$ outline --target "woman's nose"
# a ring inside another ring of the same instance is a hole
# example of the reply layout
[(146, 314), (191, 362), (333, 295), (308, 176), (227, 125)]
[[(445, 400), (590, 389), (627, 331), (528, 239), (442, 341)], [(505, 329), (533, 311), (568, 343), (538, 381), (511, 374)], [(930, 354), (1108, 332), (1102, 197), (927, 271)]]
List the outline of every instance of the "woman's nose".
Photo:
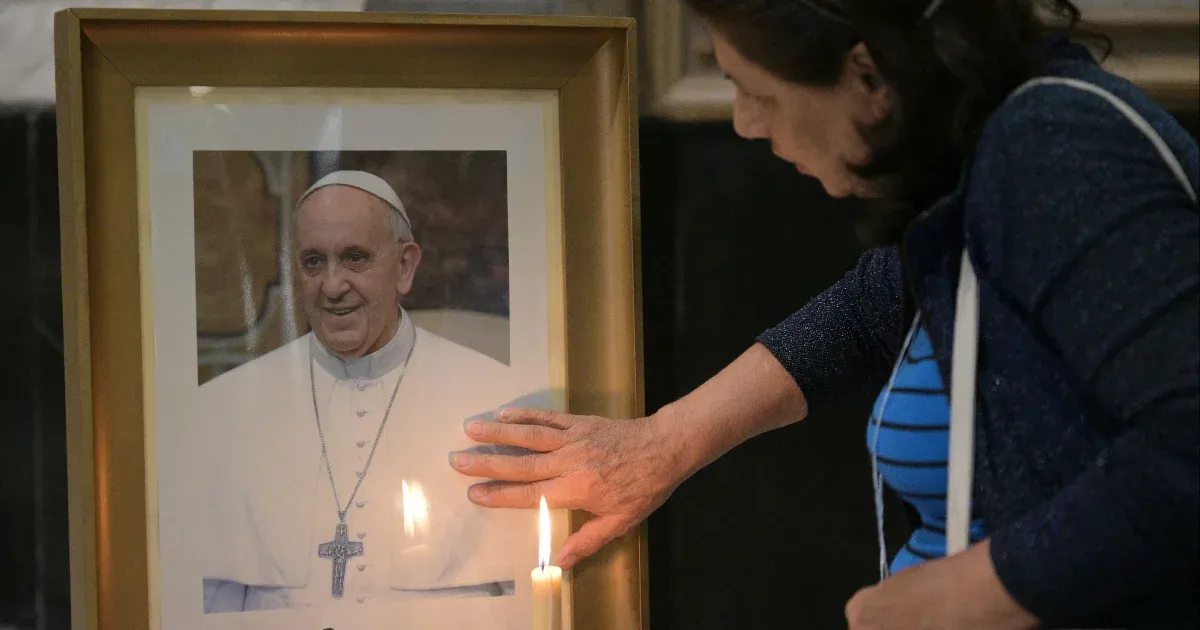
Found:
[(749, 140), (763, 139), (770, 136), (762, 117), (755, 107), (747, 104), (744, 99), (739, 98), (734, 101), (733, 112), (733, 124), (735, 131), (740, 137)]

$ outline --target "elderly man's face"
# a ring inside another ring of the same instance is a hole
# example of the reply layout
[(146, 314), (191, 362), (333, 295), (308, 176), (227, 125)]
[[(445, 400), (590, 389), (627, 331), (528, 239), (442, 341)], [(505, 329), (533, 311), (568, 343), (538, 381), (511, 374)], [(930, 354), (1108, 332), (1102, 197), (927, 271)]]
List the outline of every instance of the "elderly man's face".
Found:
[(395, 243), (390, 227), (388, 206), (373, 195), (349, 186), (333, 185), (316, 191), (307, 198), (299, 211), (296, 227), (296, 249), (302, 285), (302, 304), (315, 335), (327, 348), (345, 358), (361, 357), (380, 349), (394, 336), (399, 322), (398, 300), (409, 292), (421, 253), (416, 243)]

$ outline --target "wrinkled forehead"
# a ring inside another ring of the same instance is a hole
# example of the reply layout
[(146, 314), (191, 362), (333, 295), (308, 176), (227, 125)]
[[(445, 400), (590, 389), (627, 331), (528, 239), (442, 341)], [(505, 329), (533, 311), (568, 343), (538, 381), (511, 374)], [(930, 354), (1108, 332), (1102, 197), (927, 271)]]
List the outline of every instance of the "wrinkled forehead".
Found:
[(370, 237), (388, 241), (390, 207), (384, 201), (361, 189), (342, 185), (331, 185), (312, 192), (296, 209), (294, 236), (300, 241), (326, 240), (331, 237), (355, 237), (366, 240)]

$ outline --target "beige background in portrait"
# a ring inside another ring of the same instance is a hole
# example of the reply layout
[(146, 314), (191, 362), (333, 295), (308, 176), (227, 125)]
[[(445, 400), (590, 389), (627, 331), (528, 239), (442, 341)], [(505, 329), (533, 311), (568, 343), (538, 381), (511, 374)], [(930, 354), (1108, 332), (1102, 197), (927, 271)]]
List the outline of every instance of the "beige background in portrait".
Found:
[[(432, 600), (352, 609), (283, 610), (229, 615), (203, 615), (197, 592), (199, 558), (196, 546), (189, 543), (206, 514), (198, 481), (210, 464), (193, 446), (195, 433), (209, 418), (202, 387), (197, 384), (196, 249), (192, 155), (195, 151), (312, 150), (404, 151), (504, 151), (508, 199), (512, 395), (532, 405), (561, 409), (565, 374), (565, 341), (561, 172), (559, 168), (558, 104), (555, 92), (299, 89), (199, 89), (139, 87), (136, 99), (140, 222), (147, 237), (141, 253), (143, 311), (145, 379), (148, 488), (147, 502), (152, 628), (210, 630), (291, 630), (302, 627), (365, 630), (386, 627), (390, 630), (515, 630), (529, 626), (529, 570), (536, 564), (537, 539), (536, 512), (529, 512), (529, 538), (507, 552), (518, 571), (516, 597)], [(566, 511), (554, 511), (553, 546), (561, 544), (568, 527)], [(571, 613), (570, 577), (564, 579), (564, 607)]]
[(330, 171), (345, 168), (363, 170), (381, 176), (396, 190), (406, 208), (423, 254), (412, 291), (402, 302), (419, 326), (505, 363), (509, 363), (507, 189), (505, 154), (499, 151), (197, 151), (193, 154), (196, 262), (198, 378), (201, 383), (275, 349), (310, 331), (299, 297), (289, 220), (296, 199), (317, 179)]

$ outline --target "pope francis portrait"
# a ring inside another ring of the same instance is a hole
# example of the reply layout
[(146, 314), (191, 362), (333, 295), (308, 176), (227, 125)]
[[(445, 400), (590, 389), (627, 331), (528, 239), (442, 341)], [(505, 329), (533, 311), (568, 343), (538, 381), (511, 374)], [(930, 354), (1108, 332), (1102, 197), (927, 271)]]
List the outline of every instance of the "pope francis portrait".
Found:
[(484, 597), (512, 595), (519, 564), (511, 558), (528, 536), (530, 521), (521, 512), (481, 509), (466, 500), (468, 481), (448, 466), (449, 453), (471, 447), (462, 430), (464, 419), (492, 412), (517, 396), (505, 364), (416, 326), (400, 303), (412, 286), (422, 258), (405, 208), (394, 190), (381, 178), (361, 171), (337, 171), (318, 180), (301, 197), (292, 216), (298, 296), (312, 330), (308, 333), (201, 386), (206, 407), (203, 451), (214, 472), (203, 482), (206, 513), (203, 582), (204, 611), (210, 613), (313, 607), (348, 606), (434, 597)]

